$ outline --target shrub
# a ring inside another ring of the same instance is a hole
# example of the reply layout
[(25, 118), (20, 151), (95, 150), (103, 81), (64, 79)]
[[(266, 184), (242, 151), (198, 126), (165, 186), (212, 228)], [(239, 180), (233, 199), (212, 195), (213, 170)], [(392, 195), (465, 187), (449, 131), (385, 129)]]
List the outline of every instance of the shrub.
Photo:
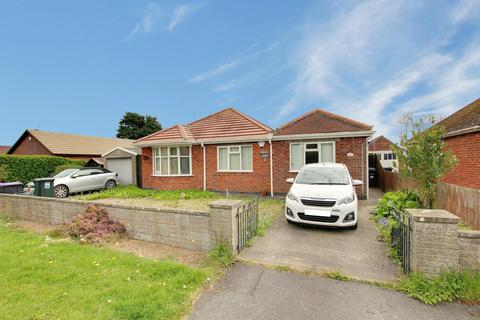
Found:
[(84, 213), (75, 217), (71, 223), (64, 226), (63, 229), (63, 233), (75, 240), (79, 240), (80, 242), (93, 243), (97, 244), (105, 240), (113, 235), (124, 235), (126, 232), (125, 226), (121, 223), (110, 218), (106, 210), (97, 207), (93, 205), (89, 205)]
[(405, 191), (387, 192), (378, 202), (374, 214), (374, 219), (378, 229), (380, 238), (385, 241), (389, 241), (392, 228), (396, 225), (396, 223), (392, 215), (392, 209), (395, 208), (401, 211), (407, 208), (417, 208), (420, 206), (420, 202), (418, 194), (411, 191), (407, 190)]
[(85, 161), (78, 160), (74, 160), (61, 157), (51, 156), (24, 156), (4, 155), (0, 155), (0, 166), (4, 167), (5, 173), (4, 179), (7, 181), (19, 181), (26, 183), (31, 181), (36, 178), (45, 177), (49, 176), (53, 172), (57, 166), (68, 164), (83, 165)]
[(57, 166), (56, 166), (54, 170), (50, 175), (53, 176), (67, 169), (75, 169), (82, 168), (82, 165), (71, 163), (67, 163), (69, 164), (65, 164)]
[(480, 272), (451, 271), (442, 273), (438, 276), (433, 278), (427, 278), (423, 273), (410, 273), (400, 284), (400, 289), (410, 296), (428, 304), (437, 304), (443, 302), (461, 301), (471, 304), (480, 304)]
[(6, 180), (6, 171), (4, 166), (2, 165), (0, 165), (0, 182), (5, 182)]

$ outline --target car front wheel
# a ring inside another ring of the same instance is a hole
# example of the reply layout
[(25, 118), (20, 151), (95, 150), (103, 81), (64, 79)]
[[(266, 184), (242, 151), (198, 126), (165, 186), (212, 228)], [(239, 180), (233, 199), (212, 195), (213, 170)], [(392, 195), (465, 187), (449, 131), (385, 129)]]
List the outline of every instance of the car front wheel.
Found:
[(105, 189), (108, 190), (113, 188), (116, 187), (116, 182), (113, 180), (108, 180), (105, 185)]
[(54, 188), (54, 194), (56, 198), (65, 198), (68, 196), (69, 192), (69, 190), (67, 186), (63, 185), (59, 185)]

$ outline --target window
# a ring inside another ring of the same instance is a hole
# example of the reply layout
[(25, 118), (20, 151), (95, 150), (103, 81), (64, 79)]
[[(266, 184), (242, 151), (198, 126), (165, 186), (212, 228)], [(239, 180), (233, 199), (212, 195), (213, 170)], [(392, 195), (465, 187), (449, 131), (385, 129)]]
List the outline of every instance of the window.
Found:
[(306, 164), (324, 162), (335, 162), (335, 149), (334, 142), (324, 142), (312, 143), (290, 143), (290, 171), (298, 171)]
[(153, 148), (153, 159), (154, 175), (166, 176), (185, 175), (191, 175), (191, 148), (188, 146), (164, 146), (166, 147)]
[(251, 145), (243, 145), (241, 146), (224, 146), (218, 147), (218, 171), (253, 171), (253, 154)]
[(384, 156), (384, 160), (395, 160), (396, 158), (395, 154), (391, 153), (385, 153)]

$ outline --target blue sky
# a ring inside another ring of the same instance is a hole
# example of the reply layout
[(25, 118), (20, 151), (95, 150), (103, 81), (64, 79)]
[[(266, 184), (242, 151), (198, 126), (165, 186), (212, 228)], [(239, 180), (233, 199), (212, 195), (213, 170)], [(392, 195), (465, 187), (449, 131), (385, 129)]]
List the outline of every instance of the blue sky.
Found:
[(398, 117), (404, 113), (447, 115), (466, 104), (480, 97), (480, 0), (442, 1), (373, 0), (369, 1), (189, 1), (15, 1), (0, 2), (0, 144), (11, 145), (25, 128), (102, 136), (114, 136), (120, 118), (126, 110), (156, 116), (164, 127), (197, 119), (227, 106), (233, 106), (275, 128), (298, 115), (318, 107), (375, 125), (375, 130), (395, 140), (399, 132)]

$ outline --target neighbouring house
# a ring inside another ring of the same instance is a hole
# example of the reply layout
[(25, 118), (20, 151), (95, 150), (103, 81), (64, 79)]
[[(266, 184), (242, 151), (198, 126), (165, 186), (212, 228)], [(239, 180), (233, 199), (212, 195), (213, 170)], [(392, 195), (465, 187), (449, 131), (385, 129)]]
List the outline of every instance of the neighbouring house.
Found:
[(456, 167), (443, 179), (443, 182), (457, 185), (463, 187), (475, 189), (480, 189), (480, 98), (444, 119), (437, 124), (446, 127), (447, 133), (444, 140), (446, 142), (447, 148), (451, 150), (458, 160)]
[(392, 145), (395, 145), (391, 141), (382, 135), (381, 135), (373, 139), (368, 142), (368, 151), (369, 155), (377, 155), (383, 168), (387, 170), (394, 170), (394, 168), (398, 168), (398, 164), (395, 155), (392, 150)]
[(92, 158), (101, 158), (102, 154), (116, 147), (133, 148), (132, 140), (86, 136), (28, 129), (20, 137), (9, 150), (7, 154), (16, 155), (43, 155), (58, 156), (75, 159), (88, 160)]
[(2, 154), (6, 154), (10, 148), (10, 146), (0, 146), (0, 155)]
[(366, 183), (357, 189), (358, 197), (368, 197), (368, 168), (367, 139), (373, 134), (372, 126), (325, 111), (316, 109), (299, 117), (275, 130), (233, 108), (228, 108), (186, 125), (176, 125), (140, 139), (135, 142), (142, 150), (142, 182), (144, 188), (163, 189), (184, 189), (195, 188), (214, 191), (269, 194), (283, 194), (288, 192), (290, 185), (286, 182), (287, 178), (294, 177), (302, 166), (309, 163), (328, 162), (337, 162), (346, 164), (353, 178), (362, 180)]

